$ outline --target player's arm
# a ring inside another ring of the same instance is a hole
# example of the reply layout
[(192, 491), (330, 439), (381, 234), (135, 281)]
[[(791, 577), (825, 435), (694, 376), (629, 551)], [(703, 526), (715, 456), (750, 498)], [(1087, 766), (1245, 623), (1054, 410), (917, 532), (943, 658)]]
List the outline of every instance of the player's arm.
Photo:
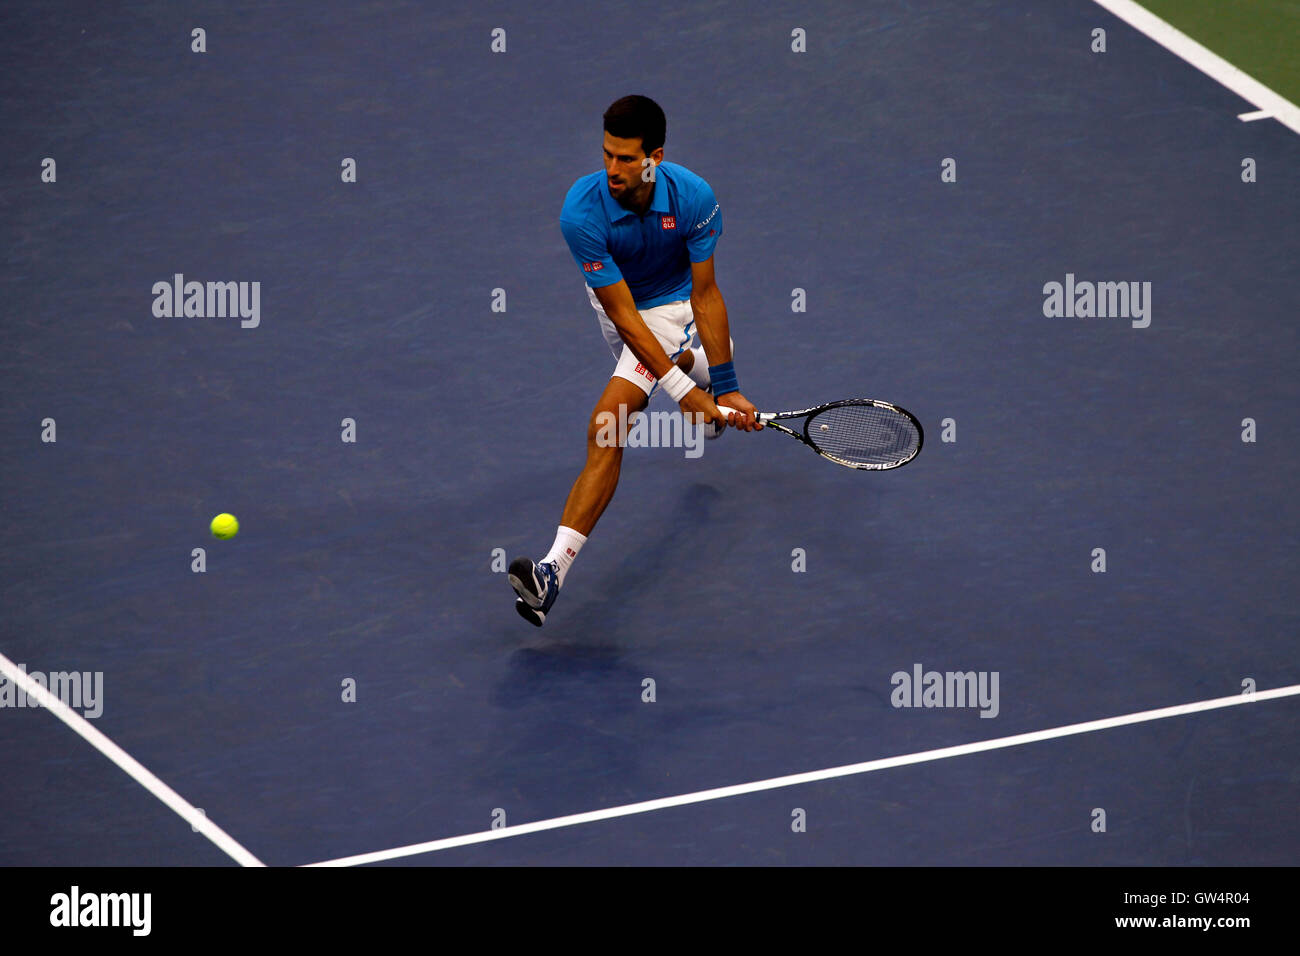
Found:
[[(692, 281), (691, 306), (695, 319), (697, 333), (709, 363), (712, 376), (716, 367), (726, 365), (732, 361), (728, 318), (725, 303), (715, 280), (713, 259), (711, 255), (707, 260), (691, 263)], [(734, 424), (745, 430), (762, 429), (757, 417), (757, 409), (736, 389), (720, 392), (715, 386), (714, 399), (745, 414)]]
[(713, 257), (704, 261), (691, 263), (692, 282), (691, 305), (696, 324), (697, 333), (711, 367), (731, 361), (729, 326), (725, 303), (715, 280)]
[[(626, 345), (646, 368), (659, 380), (674, 368), (674, 364), (657, 339), (650, 331), (636, 308), (625, 280), (593, 289), (595, 295)], [(679, 402), (680, 409), (694, 421), (715, 421), (727, 424), (727, 418), (720, 413), (710, 395), (697, 387), (692, 387)]]
[(657, 379), (662, 377), (673, 367), (673, 363), (658, 340), (645, 323), (636, 307), (633, 297), (625, 280), (620, 279), (618, 282), (593, 289), (595, 296), (614, 325), (624, 343), (630, 348), (636, 357)]
[(598, 227), (577, 216), (570, 217), (562, 213), (560, 223), (563, 235), (575, 260), (583, 268), (584, 276), (605, 313), (613, 323), (620, 337), (636, 358), (656, 379), (660, 379), (672, 369), (673, 363), (657, 339), (642, 319), (626, 281), (622, 278), (609, 250), (607, 238)]

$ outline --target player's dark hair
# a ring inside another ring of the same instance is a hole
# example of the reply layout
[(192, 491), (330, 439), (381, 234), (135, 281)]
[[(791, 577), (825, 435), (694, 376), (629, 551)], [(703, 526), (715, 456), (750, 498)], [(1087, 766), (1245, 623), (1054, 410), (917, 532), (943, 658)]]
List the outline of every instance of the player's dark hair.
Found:
[(617, 138), (641, 138), (644, 155), (648, 156), (664, 145), (666, 137), (666, 118), (662, 108), (654, 101), (642, 95), (628, 95), (614, 102), (603, 114), (604, 130)]

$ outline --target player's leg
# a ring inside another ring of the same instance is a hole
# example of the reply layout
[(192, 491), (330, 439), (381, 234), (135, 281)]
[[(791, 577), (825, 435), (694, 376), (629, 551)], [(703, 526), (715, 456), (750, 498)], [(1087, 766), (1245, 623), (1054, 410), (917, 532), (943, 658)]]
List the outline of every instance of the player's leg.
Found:
[[(644, 313), (648, 325), (652, 325), (669, 355), (677, 366), (701, 389), (711, 392), (711, 383), (707, 356), (694, 331), (694, 315), (690, 300), (682, 300), (652, 309), (649, 313)], [(721, 437), (727, 426), (711, 422), (704, 426), (704, 438), (712, 440)], [(729, 339), (730, 346), (734, 355), (734, 340)], [(692, 348), (689, 343), (694, 339), (697, 344)]]
[[(509, 570), (509, 580), (517, 594), (516, 609), (524, 618), (541, 627), (576, 556), (613, 496), (617, 486), (627, 430), (634, 415), (645, 409), (655, 384), (652, 376), (625, 346), (613, 324), (591, 292), (587, 291), (605, 338), (617, 360), (615, 371), (589, 418), (586, 461), (568, 496), (553, 546), (539, 563), (525, 557), (514, 559)], [(640, 313), (669, 356), (677, 363), (688, 362), (692, 317), (687, 301), (648, 309)]]
[[(707, 389), (711, 383), (708, 368), (708, 359), (701, 344), (686, 350), (677, 358), (676, 363), (693, 381), (700, 388)], [(734, 339), (729, 339), (732, 353), (734, 359)]]
[(554, 543), (547, 555), (537, 563), (526, 557), (514, 559), (509, 570), (510, 581), (517, 594), (516, 609), (526, 619), (539, 627), (543, 624), (570, 567), (616, 490), (627, 432), (634, 415), (646, 409), (653, 384), (645, 373), (634, 371), (639, 366), (630, 350), (624, 350), (614, 376), (608, 382), (589, 419), (586, 461), (568, 496)]
[[(679, 368), (686, 373), (698, 387), (711, 392), (711, 382), (707, 357), (702, 346), (697, 344), (694, 348), (685, 348), (675, 361)], [(726, 426), (709, 423), (705, 425), (704, 433), (705, 439), (714, 440), (722, 436), (726, 429)], [(734, 357), (734, 339), (729, 339), (733, 355)]]
[(586, 462), (567, 499), (561, 519), (562, 526), (571, 528), (584, 536), (589, 534), (612, 498), (617, 486), (627, 429), (635, 414), (646, 409), (649, 395), (638, 385), (624, 378), (616, 376), (611, 378), (594, 409), (588, 425)]
[[(652, 310), (663, 323), (660, 327), (666, 335), (671, 331), (679, 332), (676, 348), (668, 351), (679, 368), (686, 373), (696, 386), (707, 391), (711, 391), (711, 383), (708, 359), (698, 337), (694, 332), (695, 319), (690, 300), (683, 300)], [(704, 430), (705, 438), (716, 439), (725, 432), (726, 427), (709, 423)], [(734, 339), (728, 339), (734, 359)], [(689, 346), (693, 338), (696, 343), (694, 347)]]

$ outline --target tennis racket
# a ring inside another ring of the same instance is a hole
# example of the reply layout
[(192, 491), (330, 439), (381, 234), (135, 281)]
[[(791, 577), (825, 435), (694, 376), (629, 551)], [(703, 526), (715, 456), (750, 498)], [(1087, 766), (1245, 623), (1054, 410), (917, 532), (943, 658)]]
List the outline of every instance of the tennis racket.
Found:
[[(773, 428), (801, 441), (828, 460), (850, 468), (869, 470), (888, 470), (907, 464), (919, 454), (923, 443), (923, 429), (916, 417), (904, 409), (886, 402), (869, 399), (848, 399), (801, 410), (759, 414), (758, 419), (767, 427)], [(738, 412), (733, 408), (718, 403), (719, 410), (725, 415)], [(780, 422), (805, 418), (803, 425), (788, 426)]]

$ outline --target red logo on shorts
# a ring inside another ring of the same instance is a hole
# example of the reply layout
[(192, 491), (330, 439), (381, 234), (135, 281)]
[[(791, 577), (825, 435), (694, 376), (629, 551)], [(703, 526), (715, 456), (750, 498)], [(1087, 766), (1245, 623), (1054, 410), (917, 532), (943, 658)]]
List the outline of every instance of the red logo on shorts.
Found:
[(583, 263), (583, 271), (590, 272), (599, 271), (603, 268), (603, 264), (598, 261), (597, 262)]
[(675, 223), (675, 216), (663, 216), (661, 219), (661, 225), (663, 230), (673, 230), (676, 228)]
[(654, 377), (643, 364), (638, 362), (633, 373), (642, 375), (651, 381), (654, 381)]

